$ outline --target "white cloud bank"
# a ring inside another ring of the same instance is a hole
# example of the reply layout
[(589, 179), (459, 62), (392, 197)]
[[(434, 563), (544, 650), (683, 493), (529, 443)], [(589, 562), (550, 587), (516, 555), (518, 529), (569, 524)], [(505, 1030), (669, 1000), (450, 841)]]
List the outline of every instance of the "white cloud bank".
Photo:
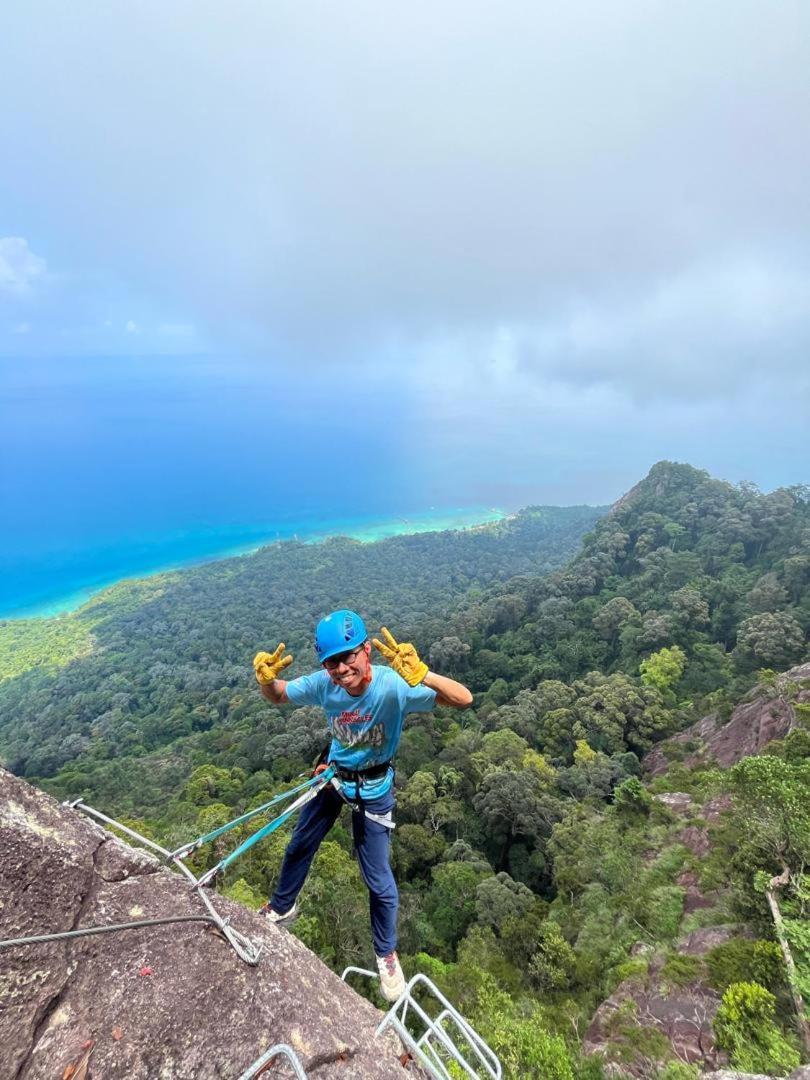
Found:
[(542, 320), (502, 325), (487, 334), (447, 340), (428, 349), (427, 363), (443, 368), (474, 363), (480, 377), (494, 388), (512, 382), (560, 383), (578, 386), (605, 385), (640, 402), (653, 398), (691, 400), (733, 397), (756, 381), (797, 380), (793, 387), (806, 390), (810, 375), (810, 273), (743, 257), (738, 261), (712, 266), (698, 266), (639, 288), (637, 292), (568, 299)]

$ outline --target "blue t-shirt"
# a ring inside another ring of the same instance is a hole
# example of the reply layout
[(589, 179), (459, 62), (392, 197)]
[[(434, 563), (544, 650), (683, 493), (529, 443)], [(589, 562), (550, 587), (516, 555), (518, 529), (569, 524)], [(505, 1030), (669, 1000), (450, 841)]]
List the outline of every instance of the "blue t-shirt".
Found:
[[(344, 768), (363, 770), (390, 760), (398, 748), (405, 714), (433, 711), (437, 692), (421, 684), (412, 687), (391, 668), (373, 665), (372, 679), (361, 696), (352, 696), (342, 687), (335, 684), (324, 669), (289, 681), (286, 686), (287, 697), (294, 705), (317, 705), (325, 710), (332, 739), (328, 759)], [(380, 797), (390, 789), (394, 771), (390, 769), (385, 776), (362, 783), (362, 797), (369, 800)], [(350, 799), (356, 796), (355, 785), (346, 783), (345, 793)]]

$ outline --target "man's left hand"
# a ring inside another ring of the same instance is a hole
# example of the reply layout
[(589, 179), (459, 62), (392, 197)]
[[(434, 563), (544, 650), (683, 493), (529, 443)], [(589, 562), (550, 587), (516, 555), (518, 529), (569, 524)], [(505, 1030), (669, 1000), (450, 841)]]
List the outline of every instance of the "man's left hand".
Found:
[(422, 682), (429, 670), (427, 665), (420, 659), (414, 646), (410, 643), (398, 643), (386, 627), (382, 627), (381, 631), (385, 640), (385, 644), (374, 637), (373, 644), (389, 662), (392, 668), (411, 686), (415, 686)]

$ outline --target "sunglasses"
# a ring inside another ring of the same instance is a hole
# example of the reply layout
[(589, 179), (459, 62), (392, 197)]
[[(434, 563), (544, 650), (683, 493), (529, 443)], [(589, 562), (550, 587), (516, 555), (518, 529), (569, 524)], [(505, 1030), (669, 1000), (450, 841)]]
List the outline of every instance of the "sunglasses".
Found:
[(355, 649), (329, 658), (323, 661), (323, 667), (328, 671), (333, 671), (343, 664), (350, 665), (361, 651), (363, 651), (363, 645)]

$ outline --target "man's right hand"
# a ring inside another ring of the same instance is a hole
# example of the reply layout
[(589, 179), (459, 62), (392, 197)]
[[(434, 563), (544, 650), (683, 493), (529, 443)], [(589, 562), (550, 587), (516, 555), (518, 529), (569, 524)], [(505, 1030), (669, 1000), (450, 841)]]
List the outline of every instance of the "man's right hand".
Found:
[(258, 652), (253, 661), (256, 678), (259, 684), (263, 686), (269, 685), (276, 680), (281, 672), (293, 662), (292, 654), (281, 656), (285, 649), (285, 643), (280, 643), (273, 653)]

